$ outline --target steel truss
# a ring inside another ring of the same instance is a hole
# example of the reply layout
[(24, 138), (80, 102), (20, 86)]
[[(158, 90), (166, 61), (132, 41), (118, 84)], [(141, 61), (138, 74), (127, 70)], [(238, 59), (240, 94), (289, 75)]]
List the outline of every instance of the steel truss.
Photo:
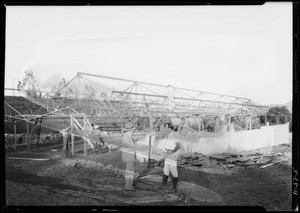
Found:
[[(33, 114), (38, 115), (41, 109), (46, 108), (50, 113), (47, 115), (67, 115), (79, 113), (84, 113), (88, 115), (103, 116), (116, 116), (120, 117), (147, 116), (151, 113), (153, 117), (166, 115), (180, 117), (210, 115), (214, 115), (218, 116), (222, 115), (235, 116), (233, 115), (256, 116), (265, 116), (270, 109), (266, 106), (258, 104), (247, 98), (189, 89), (150, 83), (107, 76), (78, 72), (76, 76), (53, 94), (47, 93), (41, 98), (34, 100), (30, 97), (30, 101), (41, 104), (41, 108)], [(121, 83), (125, 89), (104, 87), (106, 81)], [(286, 116), (274, 111), (274, 114), (268, 114), (268, 116)], [(169, 87), (174, 91), (170, 98), (168, 92)], [(170, 109), (170, 101), (173, 105), (173, 109)], [(102, 84), (102, 89), (97, 86)], [(103, 81), (99, 84), (99, 79)]]

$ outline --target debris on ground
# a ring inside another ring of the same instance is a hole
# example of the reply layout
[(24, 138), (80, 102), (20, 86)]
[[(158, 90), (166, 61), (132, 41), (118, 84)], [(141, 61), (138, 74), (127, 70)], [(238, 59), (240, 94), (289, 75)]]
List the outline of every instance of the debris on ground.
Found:
[[(273, 150), (265, 152), (262, 148), (261, 150), (249, 152), (249, 153), (244, 152), (243, 154), (233, 154), (229, 153), (213, 154), (209, 156), (202, 154), (198, 152), (190, 153), (181, 155), (180, 159), (178, 161), (178, 166), (186, 169), (190, 169), (196, 171), (219, 173), (225, 173), (230, 170), (241, 167), (257, 166), (263, 169), (278, 163), (283, 162), (291, 162), (291, 150), (284, 151), (284, 149), (276, 151), (277, 150)], [(216, 171), (221, 167), (225, 171)], [(282, 147), (286, 147), (286, 145), (282, 143)]]
[[(172, 189), (171, 177), (166, 184), (166, 188), (162, 190), (157, 189), (161, 185), (163, 170), (160, 166), (148, 167), (147, 163), (142, 163), (136, 167), (139, 174), (134, 181), (134, 185), (137, 191), (124, 191), (124, 174), (125, 164), (121, 158), (121, 151), (111, 152), (95, 155), (75, 155), (71, 157), (62, 157), (61, 153), (53, 152), (49, 148), (48, 152), (6, 152), (6, 196), (8, 205), (78, 205), (96, 205), (101, 206), (132, 205), (197, 206), (214, 205), (218, 206), (245, 205), (260, 205), (269, 210), (283, 210), (290, 209), (291, 197), (290, 192), (292, 187), (291, 180), (292, 168), (280, 160), (291, 160), (291, 147), (281, 145), (263, 150), (255, 150), (247, 153), (243, 152), (237, 154), (227, 153), (207, 156), (200, 153), (185, 154), (181, 157), (182, 165), (178, 169), (179, 180), (176, 194)], [(46, 161), (17, 159), (15, 158), (50, 159)], [(239, 165), (253, 161), (254, 165), (246, 167)], [(233, 176), (223, 176), (235, 171), (238, 171)], [(265, 163), (255, 164), (255, 161), (263, 162), (265, 159)], [(235, 168), (250, 168), (239, 170)]]

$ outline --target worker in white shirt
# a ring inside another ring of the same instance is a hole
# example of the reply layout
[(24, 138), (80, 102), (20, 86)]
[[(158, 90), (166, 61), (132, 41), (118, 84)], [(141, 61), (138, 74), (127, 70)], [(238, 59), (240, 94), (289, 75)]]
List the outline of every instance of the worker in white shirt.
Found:
[(166, 188), (165, 187), (166, 183), (170, 174), (171, 173), (173, 177), (173, 189), (176, 193), (177, 191), (178, 176), (177, 167), (177, 161), (180, 155), (181, 154), (185, 153), (184, 149), (180, 141), (178, 141), (174, 144), (176, 144), (175, 148), (172, 150), (167, 151), (167, 155), (165, 158), (164, 169), (164, 173), (163, 177), (162, 184), (160, 187), (160, 189)]
[(174, 111), (175, 105), (174, 99), (175, 95), (175, 91), (173, 87), (170, 85), (168, 85), (167, 88), (168, 104), (168, 108), (170, 111)]

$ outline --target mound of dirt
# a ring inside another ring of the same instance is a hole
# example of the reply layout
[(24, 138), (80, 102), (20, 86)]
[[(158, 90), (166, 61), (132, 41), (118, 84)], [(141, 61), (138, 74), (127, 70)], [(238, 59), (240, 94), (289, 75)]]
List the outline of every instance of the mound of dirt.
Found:
[(185, 193), (190, 194), (191, 197), (198, 201), (203, 202), (221, 202), (222, 200), (222, 198), (216, 193), (202, 186), (192, 183), (184, 181), (179, 181), (178, 186), (178, 190)]

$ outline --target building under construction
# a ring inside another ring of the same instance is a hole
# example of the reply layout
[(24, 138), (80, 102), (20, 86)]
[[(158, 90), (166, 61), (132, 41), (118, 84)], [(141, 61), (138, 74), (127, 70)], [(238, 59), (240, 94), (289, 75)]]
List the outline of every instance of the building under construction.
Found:
[[(30, 145), (36, 143), (36, 147), (52, 135), (56, 135), (59, 144), (62, 138), (58, 136), (64, 128), (71, 127), (72, 143), (70, 151), (74, 155), (74, 138), (81, 138), (84, 145), (84, 155), (88, 155), (86, 150), (101, 147), (101, 140), (107, 141), (111, 138), (121, 138), (124, 125), (129, 122), (135, 123), (137, 131), (135, 134), (142, 138), (147, 134), (155, 134), (157, 139), (164, 128), (164, 124), (170, 122), (177, 126), (179, 137), (186, 141), (185, 145), (188, 152), (196, 151), (199, 149), (205, 152), (210, 152), (222, 142), (222, 148), (216, 152), (230, 151), (228, 147), (239, 150), (263, 147), (283, 143), (288, 137), (288, 122), (286, 116), (277, 112), (271, 112), (268, 107), (256, 103), (250, 99), (246, 98), (176, 87), (172, 85), (163, 85), (79, 72), (73, 79), (66, 83), (55, 92), (42, 92), (38, 95), (22, 90), (6, 89), (7, 92), (13, 93), (13, 95), (5, 96), (4, 104), (5, 112), (5, 131), (15, 150), (18, 144), (27, 144), (27, 149), (30, 150)], [(208, 138), (213, 138), (213, 142), (208, 142)], [(249, 141), (255, 139), (255, 143)]]

